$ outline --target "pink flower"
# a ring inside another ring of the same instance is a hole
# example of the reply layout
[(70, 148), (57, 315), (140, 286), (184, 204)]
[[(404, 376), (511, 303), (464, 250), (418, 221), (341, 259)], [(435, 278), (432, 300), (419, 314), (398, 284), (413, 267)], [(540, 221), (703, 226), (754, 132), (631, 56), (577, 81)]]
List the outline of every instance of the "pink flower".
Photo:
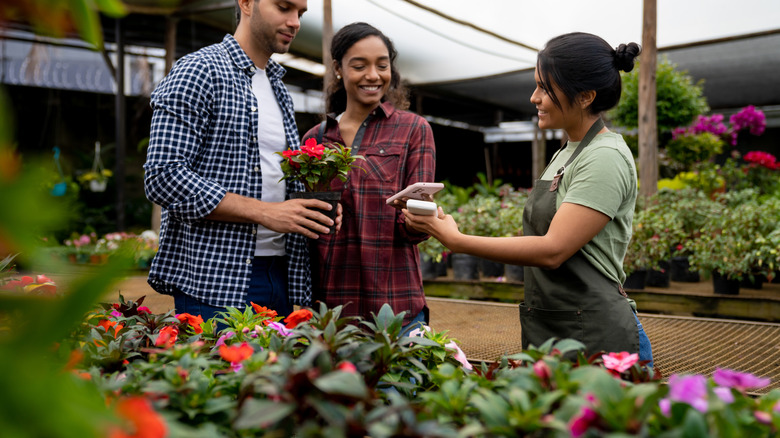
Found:
[(278, 332), (281, 336), (290, 336), (292, 333), (292, 331), (288, 329), (282, 324), (278, 322), (268, 322), (268, 327), (272, 328)]
[(571, 436), (576, 438), (584, 435), (591, 426), (595, 424), (598, 417), (597, 413), (592, 409), (588, 407), (583, 407), (580, 413), (572, 418), (569, 424), (569, 429)]
[(549, 380), (552, 374), (550, 368), (547, 363), (542, 360), (538, 360), (538, 361), (534, 363), (533, 368), (532, 366), (534, 372), (538, 377), (544, 381)]
[(769, 413), (761, 411), (754, 411), (754, 416), (758, 422), (764, 424), (768, 424), (766, 425), (772, 424), (772, 417)]
[(606, 368), (616, 372), (621, 373), (627, 370), (639, 360), (638, 354), (634, 353), (630, 354), (624, 351), (617, 353), (612, 352), (608, 354), (602, 355), (602, 359)]
[(771, 381), (767, 378), (760, 378), (748, 373), (742, 373), (730, 370), (717, 368), (713, 375), (713, 380), (718, 384), (725, 387), (738, 389), (743, 392), (748, 388), (760, 388), (769, 385)]
[(470, 371), (474, 368), (468, 361), (465, 354), (456, 343), (454, 340), (443, 346), (447, 349), (453, 350), (455, 353), (454, 358), (459, 362), (460, 362), (465, 369)]
[(147, 314), (151, 314), (151, 310), (146, 306), (139, 306), (137, 310), (139, 314), (145, 313)]
[(670, 412), (671, 402), (680, 402), (685, 403), (702, 412), (706, 412), (708, 407), (706, 378), (701, 375), (680, 376), (675, 374), (670, 377), (668, 384), (670, 389), (668, 398), (662, 399), (659, 403), (662, 412), (668, 416)]
[(720, 387), (720, 386), (713, 389), (714, 393), (717, 395), (720, 400), (727, 404), (734, 403), (734, 396), (732, 392), (731, 388), (724, 387)]
[(235, 336), (235, 334), (233, 331), (229, 331), (224, 334), (218, 338), (217, 342), (215, 343), (215, 347), (218, 347), (222, 345), (225, 345), (225, 341)]

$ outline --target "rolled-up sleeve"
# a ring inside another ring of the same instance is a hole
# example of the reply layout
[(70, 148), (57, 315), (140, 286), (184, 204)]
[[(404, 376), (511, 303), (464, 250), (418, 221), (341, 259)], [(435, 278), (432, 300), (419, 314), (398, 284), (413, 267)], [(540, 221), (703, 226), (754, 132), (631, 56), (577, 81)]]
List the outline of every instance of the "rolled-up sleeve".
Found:
[(144, 166), (145, 194), (149, 200), (167, 209), (169, 215), (184, 222), (191, 222), (199, 220), (211, 213), (225, 196), (227, 189), (217, 182), (212, 170), (198, 165), (208, 134), (207, 122), (212, 91), (206, 87), (214, 83), (211, 79), (208, 65), (196, 59), (183, 58), (154, 92), (151, 101), (153, 112), (147, 160)]

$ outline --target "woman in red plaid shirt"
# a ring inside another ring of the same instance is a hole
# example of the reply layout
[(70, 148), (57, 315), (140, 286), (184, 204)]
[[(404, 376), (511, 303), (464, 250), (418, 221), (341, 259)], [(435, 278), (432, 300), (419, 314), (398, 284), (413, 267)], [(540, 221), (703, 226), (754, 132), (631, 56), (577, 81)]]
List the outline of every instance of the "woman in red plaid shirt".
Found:
[(424, 295), (417, 244), (429, 236), (407, 229), (403, 213), (384, 202), (389, 197), (412, 183), (433, 181), (435, 176), (435, 147), (431, 128), (425, 119), (408, 111), (408, 97), (394, 62), (397, 54), (391, 41), (379, 30), (365, 23), (354, 23), (344, 27), (334, 35), (331, 46), (333, 80), (327, 96), (327, 114), (325, 122), (308, 130), (303, 139), (318, 138), (318, 143), (342, 143), (364, 158), (349, 173), (347, 181), (334, 180), (330, 189), (342, 192), (343, 220), (341, 229), (336, 235), (323, 235), (312, 243), (314, 301), (323, 301), (330, 307), (344, 305), (342, 316), (360, 316), (368, 318), (388, 302), (396, 314), (405, 311), (404, 326), (427, 321), (427, 309)]

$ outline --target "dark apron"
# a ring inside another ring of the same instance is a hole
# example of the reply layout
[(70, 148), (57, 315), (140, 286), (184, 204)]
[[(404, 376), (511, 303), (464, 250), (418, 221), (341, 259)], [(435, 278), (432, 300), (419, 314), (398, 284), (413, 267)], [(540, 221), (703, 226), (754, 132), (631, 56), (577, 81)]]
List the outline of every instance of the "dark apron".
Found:
[[(612, 352), (627, 351), (631, 353), (639, 353), (638, 329), (633, 311), (620, 285), (602, 274), (587, 260), (581, 251), (577, 252), (557, 269), (545, 269), (534, 267), (525, 267), (525, 296), (520, 308), (522, 346), (525, 350), (531, 345), (540, 346), (550, 338), (573, 338), (585, 344), (587, 356), (601, 351)], [(603, 127), (603, 122), (600, 118), (595, 122), (565, 165), (559, 169), (552, 181), (537, 180), (526, 204), (523, 216), (523, 234), (529, 236), (542, 236), (546, 234), (556, 210), (556, 192), (566, 167), (573, 161)]]

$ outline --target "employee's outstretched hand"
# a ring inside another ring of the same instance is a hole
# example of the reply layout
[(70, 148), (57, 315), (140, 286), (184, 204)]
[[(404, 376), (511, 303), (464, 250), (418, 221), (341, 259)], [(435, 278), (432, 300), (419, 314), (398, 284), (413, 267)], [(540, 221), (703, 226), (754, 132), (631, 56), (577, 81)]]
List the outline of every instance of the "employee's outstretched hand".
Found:
[(438, 214), (435, 216), (416, 215), (409, 212), (407, 208), (401, 209), (405, 216), (405, 223), (411, 228), (419, 232), (431, 235), (438, 240), (445, 246), (449, 248), (452, 240), (461, 234), (458, 229), (458, 227), (452, 216), (444, 213), (442, 208), (438, 206)]

